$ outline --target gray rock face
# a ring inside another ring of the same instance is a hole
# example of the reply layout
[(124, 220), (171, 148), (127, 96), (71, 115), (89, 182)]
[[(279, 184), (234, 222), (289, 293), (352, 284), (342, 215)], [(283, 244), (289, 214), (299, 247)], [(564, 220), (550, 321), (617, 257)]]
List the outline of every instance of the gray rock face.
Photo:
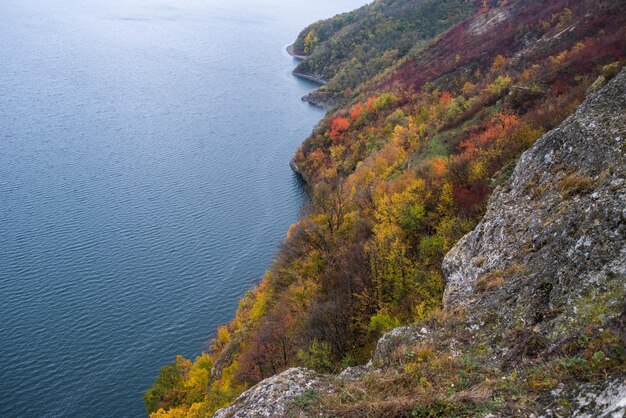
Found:
[(626, 378), (620, 378), (606, 383), (600, 388), (592, 388), (584, 387), (579, 390), (579, 394), (576, 400), (578, 408), (574, 413), (572, 417), (579, 418), (590, 418), (594, 417), (611, 418), (617, 418), (626, 416)]
[(372, 359), (373, 365), (380, 366), (387, 364), (390, 357), (395, 350), (402, 345), (409, 345), (428, 338), (429, 331), (425, 327), (407, 326), (402, 326), (394, 329), (386, 333), (379, 339)]
[(320, 89), (318, 89), (302, 97), (301, 100), (307, 102), (312, 105), (316, 106), (327, 111), (332, 109), (340, 102), (339, 98), (336, 94)]
[(569, 416), (573, 418), (623, 418), (626, 414), (626, 378), (619, 377), (596, 384), (583, 384), (575, 388), (560, 387), (552, 391), (550, 398), (554, 400), (566, 398), (571, 400), (570, 411), (566, 412), (553, 409), (547, 409), (540, 414), (538, 418), (556, 418), (565, 416)]
[(358, 379), (368, 374), (374, 370), (372, 367), (372, 363), (371, 361), (364, 365), (360, 366), (348, 367), (338, 374), (338, 378), (345, 380), (353, 380)]
[(626, 113), (626, 69), (613, 80), (583, 103), (578, 110), (558, 128), (546, 134), (529, 150), (522, 155), (510, 180), (495, 191), (490, 200), (484, 218), (476, 228), (457, 243), (444, 259), (443, 269), (448, 281), (443, 302), (446, 309), (464, 309), (477, 329), (495, 322), (488, 331), (502, 334), (515, 325), (531, 328), (554, 341), (589, 320), (620, 315), (625, 294), (626, 278)]
[(304, 368), (291, 368), (277, 375), (267, 378), (243, 393), (228, 407), (218, 410), (214, 416), (216, 418), (282, 417), (287, 416), (289, 403), (310, 391), (325, 392), (331, 391), (333, 387), (328, 381), (330, 379)]

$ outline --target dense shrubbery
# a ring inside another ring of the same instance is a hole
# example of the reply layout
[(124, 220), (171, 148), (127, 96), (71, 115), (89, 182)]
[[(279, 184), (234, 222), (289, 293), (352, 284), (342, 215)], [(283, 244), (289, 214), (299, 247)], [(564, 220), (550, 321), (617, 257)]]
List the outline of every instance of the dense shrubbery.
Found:
[(463, 19), (471, 15), (477, 3), (471, 0), (389, 0), (375, 2), (358, 10), (315, 23), (305, 29), (298, 37), (294, 45), (296, 51), (310, 56), (298, 67), (297, 72), (316, 74), (329, 81), (327, 89), (336, 93), (343, 93), (345, 89), (352, 89), (400, 60), (411, 52), (415, 52), (428, 43), (426, 42)]
[[(349, 103), (326, 118), (298, 151), (294, 160), (311, 187), (311, 203), (304, 217), (290, 228), (282, 248), (260, 285), (243, 297), (233, 321), (219, 329), (210, 356), (204, 355), (192, 363), (180, 358), (162, 370), (160, 377), (145, 397), (148, 410), (157, 416), (202, 415), (221, 407), (249, 385), (295, 364), (330, 373), (367, 359), (378, 337), (387, 329), (422, 319), (439, 306), (445, 282), (440, 268), (443, 255), (479, 220), (491, 189), (506, 179), (516, 158), (544, 132), (555, 127), (576, 108), (599, 75), (609, 79), (624, 62), (626, 29), (623, 5), (618, 0), (594, 1), (562, 0), (547, 2), (508, 0), (504, 9), (509, 15), (504, 24), (479, 31), (466, 24), (457, 25), (400, 65), (359, 85)], [(367, 51), (363, 63), (383, 57), (392, 47), (405, 54), (412, 46), (403, 44), (403, 33), (413, 32), (407, 43), (413, 45), (458, 22), (473, 10), (465, 1), (404, 2), (389, 0), (311, 26), (298, 38), (297, 49), (312, 48), (308, 63), (326, 74), (339, 74), (360, 51)], [(380, 70), (375, 68), (336, 84), (337, 88), (350, 89)], [(472, 2), (477, 11), (476, 21), (489, 19), (492, 7), (506, 2)], [(544, 36), (553, 40), (535, 45), (527, 41)], [(446, 405), (432, 404), (433, 412)], [(568, 26), (567, 36), (557, 37)], [(430, 412), (416, 411), (417, 417)]]

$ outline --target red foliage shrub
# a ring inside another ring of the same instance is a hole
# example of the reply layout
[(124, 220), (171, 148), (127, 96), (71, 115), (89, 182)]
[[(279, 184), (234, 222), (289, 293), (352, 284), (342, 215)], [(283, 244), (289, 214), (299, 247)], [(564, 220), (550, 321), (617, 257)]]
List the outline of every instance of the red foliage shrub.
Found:
[(490, 190), (485, 181), (471, 185), (470, 187), (466, 187), (459, 185), (453, 185), (453, 191), (454, 199), (457, 206), (466, 216), (470, 216), (475, 215), (481, 212), (489, 195)]
[(447, 92), (443, 92), (440, 97), (440, 103), (445, 106), (447, 106), (453, 102), (454, 101), (454, 97), (451, 93), (446, 91)]
[(364, 107), (362, 103), (357, 103), (350, 109), (349, 114), (351, 120), (355, 121), (359, 119), (362, 114), (363, 110)]
[(331, 126), (330, 137), (334, 142), (337, 142), (343, 138), (343, 132), (347, 130), (350, 126), (350, 122), (347, 118), (339, 116), (331, 120), (330, 125)]

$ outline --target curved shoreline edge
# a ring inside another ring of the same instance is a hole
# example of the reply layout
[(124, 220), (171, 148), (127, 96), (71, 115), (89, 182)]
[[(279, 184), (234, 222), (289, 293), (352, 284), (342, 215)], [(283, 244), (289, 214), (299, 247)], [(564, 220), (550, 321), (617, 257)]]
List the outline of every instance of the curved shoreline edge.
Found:
[(327, 81), (322, 78), (318, 76), (305, 73), (299, 72), (295, 70), (291, 72), (294, 76), (314, 82), (321, 85), (326, 85)]
[(286, 47), (286, 50), (289, 55), (297, 59), (302, 60), (306, 59), (307, 57), (308, 56), (296, 54), (294, 51), (294, 44), (290, 44), (290, 45)]
[[(293, 75), (299, 78), (314, 82), (323, 86), (328, 82), (320, 77), (314, 75), (298, 72), (296, 67), (292, 72)], [(328, 111), (328, 107), (312, 98), (311, 94), (316, 92), (316, 90), (302, 97), (301, 100), (309, 103), (310, 104)], [(301, 178), (306, 185), (307, 181), (302, 172), (297, 165), (294, 157), (289, 161), (289, 165), (293, 172)], [(308, 56), (296, 54), (294, 51), (294, 44), (291, 44), (286, 47), (286, 52), (295, 59), (302, 60), (306, 59)]]
[[(321, 85), (326, 85), (328, 81), (321, 77), (314, 74), (305, 73), (297, 71), (297, 68), (292, 71), (292, 73), (294, 76), (314, 82)], [(291, 56), (296, 59), (301, 60), (305, 60), (309, 56), (296, 54), (294, 51), (294, 43), (286, 47), (286, 52)]]

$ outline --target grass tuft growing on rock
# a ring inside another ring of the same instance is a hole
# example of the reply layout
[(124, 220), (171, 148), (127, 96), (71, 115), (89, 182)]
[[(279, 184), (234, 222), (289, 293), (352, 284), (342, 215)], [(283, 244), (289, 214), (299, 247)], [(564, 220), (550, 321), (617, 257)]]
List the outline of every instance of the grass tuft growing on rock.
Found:
[(568, 199), (576, 195), (584, 194), (588, 192), (592, 189), (594, 182), (593, 178), (586, 176), (580, 175), (576, 173), (570, 173), (561, 180), (559, 184), (559, 191), (562, 199)]

